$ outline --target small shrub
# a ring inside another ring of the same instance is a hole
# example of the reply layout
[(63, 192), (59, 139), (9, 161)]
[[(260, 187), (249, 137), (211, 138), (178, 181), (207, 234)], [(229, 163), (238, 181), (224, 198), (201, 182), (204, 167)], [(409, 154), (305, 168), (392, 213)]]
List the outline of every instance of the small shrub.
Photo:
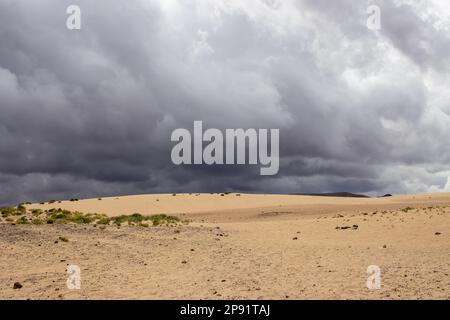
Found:
[(98, 224), (105, 225), (109, 224), (111, 220), (110, 218), (105, 217), (100, 219), (97, 222)]
[(20, 205), (16, 207), (4, 207), (0, 208), (1, 215), (4, 217), (13, 216), (17, 216), (24, 215), (26, 212), (26, 208), (22, 205)]
[(29, 224), (29, 223), (28, 219), (24, 216), (16, 220), (16, 224)]
[(177, 223), (180, 220), (176, 217), (172, 216), (168, 216), (164, 214), (159, 214), (161, 215), (154, 215), (149, 217), (149, 220), (152, 221), (153, 225), (155, 226), (163, 224)]
[(38, 218), (36, 218), (32, 220), (31, 223), (35, 225), (40, 225), (44, 224), (44, 221)]
[(35, 216), (37, 216), (43, 213), (44, 212), (40, 209), (34, 209), (30, 212)]

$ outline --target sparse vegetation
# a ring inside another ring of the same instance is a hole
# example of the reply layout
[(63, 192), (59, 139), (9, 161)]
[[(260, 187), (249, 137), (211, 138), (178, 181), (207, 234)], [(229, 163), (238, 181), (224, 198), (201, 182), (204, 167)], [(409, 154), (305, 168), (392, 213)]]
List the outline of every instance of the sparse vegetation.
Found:
[(142, 225), (144, 221), (151, 221), (154, 226), (165, 224), (178, 223), (179, 219), (173, 216), (169, 216), (164, 214), (148, 216), (144, 216), (138, 213), (135, 213), (131, 215), (123, 215), (111, 218), (110, 220), (117, 225), (121, 225), (123, 223), (127, 223), (131, 225), (135, 223), (139, 225)]
[(29, 224), (29, 219), (28, 221), (27, 217), (24, 216), (20, 217), (20, 218), (16, 220), (16, 224)]
[(36, 218), (32, 220), (31, 223), (35, 225), (40, 225), (44, 224), (44, 221), (38, 218)]
[(4, 221), (16, 224), (31, 224), (36, 225), (51, 224), (66, 224), (70, 223), (79, 224), (88, 224), (93, 223), (98, 224), (104, 227), (108, 225), (113, 224), (120, 226), (125, 223), (131, 226), (138, 226), (145, 227), (163, 225), (171, 225), (181, 223), (187, 224), (189, 221), (181, 221), (176, 217), (163, 214), (155, 215), (143, 215), (139, 213), (135, 213), (131, 215), (122, 215), (113, 217), (109, 217), (104, 214), (90, 213), (85, 214), (80, 212), (53, 208), (48, 210), (34, 209), (27, 211), (23, 204), (16, 207), (6, 207), (0, 208), (1, 215)]
[(35, 216), (38, 216), (44, 212), (40, 209), (34, 209), (32, 211), (31, 209), (31, 213)]
[(0, 208), (1, 215), (5, 218), (11, 216), (18, 216), (22, 215), (26, 213), (26, 208), (22, 205), (21, 204), (16, 207), (6, 207)]

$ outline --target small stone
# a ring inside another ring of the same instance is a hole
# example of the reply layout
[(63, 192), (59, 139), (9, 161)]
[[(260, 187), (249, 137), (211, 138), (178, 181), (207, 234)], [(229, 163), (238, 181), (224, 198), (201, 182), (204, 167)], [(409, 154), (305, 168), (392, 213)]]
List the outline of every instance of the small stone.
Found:
[(185, 264), (188, 262), (185, 260), (184, 260), (180, 263)]
[(17, 282), (15, 282), (13, 286), (13, 289), (21, 289), (23, 286), (21, 283)]
[(383, 248), (387, 248), (387, 245), (383, 245)]
[(291, 240), (298, 240), (298, 237), (295, 237)]
[(441, 235), (441, 233), (440, 232), (436, 232), (435, 235)]

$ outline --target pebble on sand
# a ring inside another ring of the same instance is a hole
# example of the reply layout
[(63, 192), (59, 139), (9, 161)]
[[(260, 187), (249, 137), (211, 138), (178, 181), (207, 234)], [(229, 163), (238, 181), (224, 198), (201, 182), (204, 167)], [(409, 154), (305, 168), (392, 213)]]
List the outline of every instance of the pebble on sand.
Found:
[(13, 286), (13, 289), (20, 289), (24, 286), (19, 282), (15, 282)]

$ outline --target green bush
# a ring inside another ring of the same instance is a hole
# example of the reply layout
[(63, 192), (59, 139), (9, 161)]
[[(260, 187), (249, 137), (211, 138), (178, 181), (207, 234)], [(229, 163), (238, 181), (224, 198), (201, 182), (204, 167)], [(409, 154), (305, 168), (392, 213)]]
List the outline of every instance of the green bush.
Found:
[(16, 224), (29, 224), (29, 223), (28, 219), (24, 216), (16, 220)]
[(35, 225), (40, 225), (44, 224), (44, 221), (40, 219), (36, 218), (32, 220), (31, 223)]

